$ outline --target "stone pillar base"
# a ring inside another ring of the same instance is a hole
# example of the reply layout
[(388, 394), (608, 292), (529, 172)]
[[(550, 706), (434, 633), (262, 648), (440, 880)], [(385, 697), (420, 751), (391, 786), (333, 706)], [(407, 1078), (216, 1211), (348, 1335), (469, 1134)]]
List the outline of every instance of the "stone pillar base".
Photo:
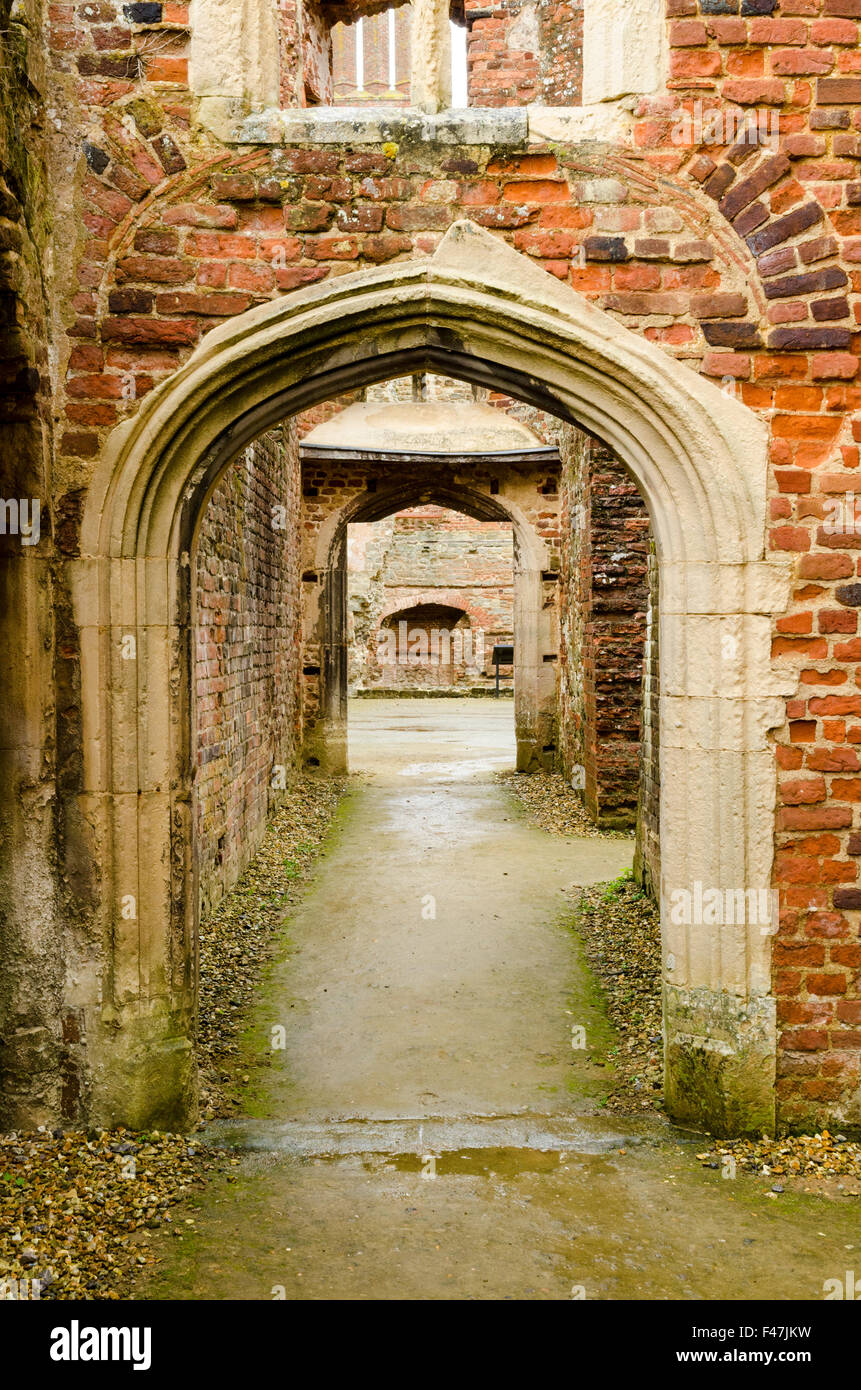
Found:
[(775, 1125), (775, 1065), (776, 1033), (775, 1000), (767, 997), (748, 998), (703, 988), (687, 989), (664, 983), (665, 1057), (665, 1091), (667, 1112), (676, 1123), (702, 1129), (720, 1137), (773, 1134)]
[(31, 1129), (43, 1124), (54, 1124), (62, 1111), (61, 1076), (61, 1051), (56, 1033), (45, 1027), (11, 1029), (0, 1041), (0, 1130)]
[(348, 772), (348, 745), (346, 724), (341, 721), (327, 722), (311, 730), (306, 736), (303, 749), (302, 762), (306, 769), (314, 770), (318, 769), (331, 776), (342, 776)]
[(543, 770), (546, 766), (545, 756), (542, 751), (541, 743), (532, 738), (525, 738), (517, 737), (516, 744), (516, 771), (528, 773)]
[(165, 1037), (157, 1024), (165, 1019), (152, 1018), (128, 1023), (118, 1035), (103, 1038), (98, 1059), (92, 1069), (92, 1103), (89, 1109), (91, 1122), (109, 1128), (120, 1125), (137, 1130), (187, 1131), (195, 1126), (198, 1113), (197, 1067), (192, 1040), (186, 1036)]

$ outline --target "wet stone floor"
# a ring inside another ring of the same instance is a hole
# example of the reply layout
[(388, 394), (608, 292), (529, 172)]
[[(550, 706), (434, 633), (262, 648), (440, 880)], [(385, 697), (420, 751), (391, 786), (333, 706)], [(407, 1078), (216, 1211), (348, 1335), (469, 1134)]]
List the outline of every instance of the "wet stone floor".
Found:
[[(659, 1117), (626, 1119), (602, 1113), (613, 1033), (569, 922), (572, 888), (614, 878), (631, 863), (631, 840), (556, 837), (530, 823), (495, 774), (514, 765), (513, 713), (511, 700), (353, 700), (350, 710), (350, 770), (362, 774), (345, 800), (305, 900), (284, 925), (283, 941), (254, 1006), (243, 1041), (243, 1114), (204, 1128), (201, 1138), (226, 1153), (224, 1167), (178, 1214), (179, 1237), (158, 1233), (151, 1238), (159, 1259), (137, 1297), (193, 1299), (822, 1299), (824, 1280), (842, 1276), (861, 1244), (857, 1201), (791, 1192), (770, 1198), (765, 1180), (704, 1169), (694, 1157), (709, 1141), (675, 1130)], [(587, 1046), (572, 1049), (572, 1030), (583, 1028)]]

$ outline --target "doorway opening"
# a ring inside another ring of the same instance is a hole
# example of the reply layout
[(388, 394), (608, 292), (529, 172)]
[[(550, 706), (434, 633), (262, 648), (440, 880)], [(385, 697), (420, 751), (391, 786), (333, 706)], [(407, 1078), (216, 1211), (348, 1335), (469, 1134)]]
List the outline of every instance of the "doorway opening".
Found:
[[(208, 614), (204, 659), (219, 645), (217, 622), (234, 633), (234, 652), (199, 689), (207, 697), (215, 685), (223, 718), (214, 730), (207, 708), (197, 709), (200, 769), (196, 790), (211, 789), (208, 813), (198, 816), (201, 886), (223, 879), (233, 853), (255, 842), (247, 783), (260, 788), (259, 770), (289, 708), (283, 686), (297, 686), (302, 739), (279, 752), (287, 786), (272, 788), (266, 822), (282, 825), (281, 805), (301, 783), (310, 796), (324, 783), (352, 786), (331, 887), (374, 865), (370, 886), (337, 938), (356, 970), (341, 982), (340, 1016), (356, 1014), (355, 1053), (369, 1055), (363, 985), (388, 999), (422, 997), (422, 1012), (447, 1028), (454, 1055), (478, 1055), (472, 1017), (457, 1006), (470, 997), (482, 1014), (482, 1065), (471, 1074), (471, 1104), (481, 1110), (507, 1094), (503, 1078), (484, 1073), (491, 1055), (507, 1055), (511, 1017), (498, 1004), (500, 932), (509, 934), (503, 955), (513, 990), (526, 947), (516, 934), (529, 898), (535, 980), (518, 1025), (528, 1032), (538, 996), (557, 991), (572, 946), (558, 914), (572, 910), (563, 884), (583, 886), (629, 869), (631, 837), (597, 835), (589, 817), (632, 831), (640, 776), (636, 755), (643, 668), (648, 519), (640, 494), (620, 460), (582, 431), (505, 393), (477, 390), (457, 378), (424, 372), (388, 380), (321, 403), (255, 441), (246, 460), (236, 461), (210, 499), (197, 543), (198, 614)], [(318, 1073), (294, 1018), (288, 1031), (291, 1068), (305, 1077), (308, 1104), (317, 1086), (339, 1105), (350, 1087), (374, 1100), (396, 1085), (391, 1075), (369, 1086), (368, 1068), (343, 1058), (336, 1085)], [(409, 1113), (421, 1103), (413, 1081), (434, 1074), (424, 1105), (454, 1105), (455, 1065), (437, 1069), (430, 1041), (396, 1082)], [(266, 518), (267, 502), (290, 493), (290, 529), (264, 553), (265, 532), (239, 561), (238, 542)], [(530, 798), (519, 795), (518, 782), (571, 819), (535, 830)], [(210, 1002), (214, 935), (207, 917), (202, 935), (202, 985)], [(218, 751), (242, 744), (242, 761), (214, 788)], [(386, 1011), (374, 1025), (375, 1044), (392, 1053), (397, 1031)], [(308, 935), (293, 927), (313, 964), (320, 921), (302, 916)], [(260, 606), (273, 596), (280, 616), (268, 638), (259, 628)], [(413, 867), (393, 911), (388, 879), (405, 863)], [(542, 1061), (517, 1079), (540, 1099)], [(421, 922), (422, 948), (414, 958), (410, 912)], [(322, 986), (329, 1018), (338, 984), (327, 976)], [(227, 830), (210, 846), (213, 808)], [(214, 556), (212, 514), (221, 516), (220, 544)], [(214, 603), (210, 585), (215, 557), (221, 588)], [(435, 962), (449, 949), (453, 963), (439, 975)], [(294, 665), (278, 665), (281, 649), (296, 652)], [(451, 900), (449, 877), (457, 872), (460, 897)], [(543, 1038), (559, 1036), (560, 1010)], [(291, 846), (280, 840), (279, 854), (292, 861)], [(375, 950), (388, 931), (389, 954)], [(268, 639), (276, 661), (265, 666)], [(307, 1028), (323, 1027), (316, 1011)]]
[(371, 760), (402, 763), (404, 775), (420, 770), (455, 775), (480, 768), (513, 771), (516, 760), (513, 662), (494, 665), (504, 642), (509, 657), (514, 646), (514, 573), (513, 528), (509, 522), (479, 520), (443, 506), (428, 503), (402, 510), (376, 522), (352, 523), (348, 528), (348, 750), (350, 771), (365, 769)]
[[(145, 401), (132, 427), (111, 438), (90, 492), (74, 574), (84, 703), (95, 712), (83, 739), (89, 813), (103, 825), (101, 875), (117, 892), (97, 905), (111, 964), (112, 1014), (92, 1015), (92, 1054), (110, 1053), (111, 1067), (93, 1071), (93, 1113), (130, 1122), (186, 1115), (193, 1104), (194, 937), (196, 928), (189, 660), (194, 615), (191, 566), (205, 505), (247, 443), (316, 404), (378, 382), (422, 371), (442, 371), (491, 391), (505, 392), (616, 451), (647, 499), (659, 563), (661, 650), (669, 660), (660, 706), (660, 807), (663, 958), (668, 1101), (673, 1115), (726, 1129), (771, 1126), (774, 1114), (775, 1009), (770, 982), (770, 938), (760, 922), (722, 921), (714, 931), (668, 913), (672, 893), (692, 895), (705, 884), (744, 894), (770, 882), (774, 778), (766, 731), (778, 720), (783, 680), (768, 664), (768, 616), (784, 602), (786, 575), (764, 557), (765, 431), (750, 411), (612, 321), (496, 239), (467, 223), (457, 223), (430, 258), (345, 276), (252, 310), (215, 330), (179, 373)], [(534, 659), (519, 663), (537, 693), (518, 722), (518, 765), (553, 749), (555, 672), (561, 653), (542, 641), (546, 586), (559, 586), (559, 513), (548, 506), (552, 481), (529, 492), (517, 470), (481, 485), (436, 469), (433, 492), (382, 459), (375, 486), (352, 487), (323, 516), (298, 508), (296, 583), (314, 594), (300, 640), (303, 679), (317, 679), (320, 747), (337, 748), (340, 691), (346, 699), (346, 644), (318, 645), (336, 611), (347, 525), (428, 501), (486, 515), (509, 514), (532, 584)], [(137, 915), (118, 928), (114, 909), (132, 884)], [(127, 662), (115, 637), (132, 627), (138, 634), (137, 663)], [(309, 479), (307, 502), (331, 503), (331, 497)], [(119, 578), (135, 574), (134, 592)]]
[[(518, 417), (515, 400), (451, 377), (423, 372), (367, 387), (358, 399), (333, 401), (298, 418), (304, 528), (305, 763), (337, 773), (346, 771), (348, 696), (374, 698), (389, 690), (447, 690), (451, 697), (479, 697), (499, 686), (513, 691), (517, 768), (524, 772), (552, 765), (558, 748), (556, 700), (559, 619), (556, 587), (559, 570), (560, 451), (555, 441)], [(513, 659), (495, 668), (494, 657), (513, 647)], [(404, 612), (421, 609), (413, 629)]]
[[(540, 804), (564, 822), (542, 825), (569, 838), (549, 853), (561, 873), (568, 854), (580, 875), (609, 854), (614, 872), (630, 864), (633, 847), (618, 840), (649, 812), (639, 756), (648, 590), (649, 521), (641, 495), (621, 460), (597, 439), (509, 394), (475, 387), (453, 376), (422, 372), (363, 387), (299, 413), (255, 440), (225, 473), (204, 510), (197, 543), (196, 829), (201, 909), (205, 917), (202, 985), (211, 996), (212, 910), (276, 822), (302, 776), (339, 784), (351, 772), (389, 798), (404, 826), (418, 814), (430, 847), (437, 831), (456, 840), (476, 834), (476, 814), (499, 836), (516, 812), (506, 798), (511, 789), (527, 822)], [(657, 880), (656, 846), (641, 839), (639, 861)], [(523, 863), (512, 859), (510, 873), (524, 872), (536, 845), (526, 837)], [(601, 827), (618, 833), (610, 851), (594, 836)], [(284, 521), (272, 535), (268, 513)], [(379, 804), (374, 827), (389, 813)]]

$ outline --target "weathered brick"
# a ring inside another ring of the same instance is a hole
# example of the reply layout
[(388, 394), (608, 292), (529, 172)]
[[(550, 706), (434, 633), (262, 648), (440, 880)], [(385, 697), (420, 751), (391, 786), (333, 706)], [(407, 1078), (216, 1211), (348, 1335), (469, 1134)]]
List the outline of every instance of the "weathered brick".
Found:
[(389, 207), (386, 213), (385, 225), (391, 230), (397, 232), (414, 232), (422, 230), (446, 230), (453, 220), (453, 215), (447, 207), (429, 204), (425, 205), (408, 204)]
[(818, 75), (829, 72), (834, 68), (835, 58), (834, 52), (821, 48), (800, 48), (772, 51), (771, 56), (771, 66), (774, 73), (781, 75)]
[(110, 313), (149, 313), (153, 308), (154, 296), (152, 292), (137, 288), (128, 288), (111, 291), (108, 298), (108, 305)]
[(737, 292), (709, 292), (692, 296), (691, 305), (692, 312), (699, 318), (732, 318), (744, 314), (747, 308), (746, 296)]
[(679, 315), (687, 309), (687, 302), (684, 296), (678, 293), (634, 292), (622, 292), (608, 295), (605, 300), (605, 308), (629, 315), (645, 316), (652, 315)]
[(336, 227), (340, 230), (375, 233), (382, 229), (383, 221), (383, 210), (380, 206), (356, 205), (349, 209), (343, 208), (338, 210), (335, 220)]
[(811, 363), (811, 374), (814, 380), (835, 379), (853, 379), (858, 371), (859, 360), (854, 354), (846, 353), (818, 353), (813, 356)]
[(383, 233), (376, 236), (372, 235), (365, 238), (362, 249), (365, 258), (377, 264), (382, 263), (397, 255), (407, 253), (412, 249), (412, 243), (409, 237), (390, 233)]
[(102, 324), (101, 335), (104, 341), (117, 341), (129, 343), (174, 345), (181, 346), (195, 343), (199, 335), (200, 329), (197, 321), (181, 320), (162, 320), (137, 317), (121, 318), (108, 316)]
[(361, 250), (361, 244), (358, 238), (346, 234), (340, 235), (333, 234), (319, 237), (306, 237), (305, 242), (305, 250), (307, 255), (319, 260), (327, 260), (344, 261), (357, 259)]
[(849, 329), (835, 328), (817, 328), (794, 327), (773, 329), (768, 335), (768, 346), (778, 349), (797, 349), (809, 351), (831, 348), (837, 349), (846, 348), (850, 345), (851, 335)]
[(840, 266), (830, 266), (819, 270), (801, 273), (769, 281), (763, 286), (766, 298), (774, 298), (810, 294), (844, 286), (849, 282), (846, 273)]
[(169, 226), (181, 226), (226, 229), (236, 228), (237, 222), (237, 214), (236, 209), (227, 204), (215, 204), (183, 203), (165, 209), (162, 215), (162, 221)]
[(762, 343), (758, 327), (754, 322), (703, 322), (702, 330), (707, 342), (713, 346), (725, 346), (739, 348), (749, 348), (760, 347)]
[(135, 251), (170, 257), (174, 255), (178, 248), (179, 238), (176, 231), (150, 227), (139, 229), (135, 234), (133, 243)]
[(820, 78), (817, 83), (816, 90), (816, 100), (818, 105), (849, 105), (861, 103), (861, 78), (838, 77), (840, 78)]
[(252, 237), (237, 233), (220, 233), (200, 230), (191, 233), (187, 236), (185, 249), (188, 256), (210, 257), (214, 259), (224, 258), (235, 259), (255, 257), (257, 250), (255, 241)]
[(784, 83), (777, 79), (756, 79), (728, 78), (723, 82), (722, 93), (725, 100), (743, 105), (782, 105), (786, 96)]
[(585, 254), (588, 260), (594, 261), (623, 262), (629, 259), (630, 254), (623, 238), (590, 236), (586, 238), (583, 243)]
[(156, 308), (158, 313), (169, 315), (180, 314), (184, 315), (225, 316), (244, 312), (250, 305), (251, 301), (247, 295), (215, 292), (207, 294), (188, 292), (171, 292), (157, 295)]
[(193, 266), (187, 261), (174, 258), (151, 255), (126, 256), (117, 265), (117, 278), (122, 282), (131, 281), (144, 282), (153, 281), (159, 283), (183, 283), (193, 275)]
[(759, 256), (772, 247), (778, 245), (821, 221), (824, 215), (822, 209), (817, 203), (807, 202), (771, 222), (765, 227), (746, 238), (748, 246), (754, 255)]
[(714, 248), (708, 241), (702, 240), (691, 240), (677, 242), (674, 252), (674, 260), (681, 262), (708, 262), (714, 259), (715, 252)]
[(736, 183), (728, 193), (720, 200), (719, 207), (724, 216), (731, 220), (763, 192), (789, 173), (790, 165), (785, 155), (781, 154), (764, 160), (755, 171), (745, 179)]
[(137, 0), (137, 2), (123, 5), (123, 13), (130, 23), (144, 25), (161, 23), (163, 6), (160, 0), (156, 3), (152, 0)]

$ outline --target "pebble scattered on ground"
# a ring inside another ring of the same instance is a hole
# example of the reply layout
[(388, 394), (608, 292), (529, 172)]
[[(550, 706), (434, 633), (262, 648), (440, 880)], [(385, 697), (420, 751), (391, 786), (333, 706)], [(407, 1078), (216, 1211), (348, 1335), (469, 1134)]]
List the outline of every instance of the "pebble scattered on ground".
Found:
[(705, 1167), (727, 1171), (727, 1160), (732, 1160), (731, 1172), (739, 1170), (771, 1179), (770, 1192), (778, 1196), (789, 1185), (795, 1190), (807, 1190), (804, 1185), (816, 1179), (818, 1191), (820, 1180), (847, 1178), (847, 1183), (829, 1183), (828, 1192), (857, 1197), (861, 1196), (861, 1143), (853, 1141), (841, 1134), (833, 1135), (825, 1130), (820, 1133), (771, 1139), (764, 1137), (754, 1140), (744, 1139), (715, 1141), (711, 1148), (697, 1154), (697, 1158)]
[(628, 830), (610, 830), (599, 827), (589, 817), (584, 807), (581, 794), (573, 788), (562, 774), (554, 772), (535, 772), (530, 774), (518, 773), (502, 773), (498, 775), (500, 781), (513, 792), (533, 822), (549, 832), (572, 837), (605, 837), (621, 839), (632, 839), (632, 832)]
[[(173, 1209), (225, 1161), (201, 1148), (200, 1137), (153, 1132), (40, 1130), (0, 1135), (0, 1298), (79, 1300), (133, 1298), (136, 1278), (157, 1259), (148, 1244), (166, 1231), (192, 1228), (194, 1219)], [(260, 850), (235, 887), (200, 928), (200, 1011), (198, 1053), (201, 1073), (201, 1112), (207, 1118), (230, 1112), (234, 1104), (227, 1090), (243, 1017), (284, 917), (301, 897), (349, 779), (306, 776), (288, 789), (268, 828)]]
[(631, 1112), (663, 1108), (663, 1056), (660, 969), (661, 958), (659, 913), (656, 905), (628, 875), (612, 882), (582, 889), (575, 908), (575, 926), (583, 942), (588, 963), (604, 989), (608, 1015), (620, 1039), (617, 1045), (607, 1056), (614, 1069), (614, 1086), (606, 1104), (608, 1109)]
[(129, 1298), (141, 1268), (154, 1262), (149, 1246), (150, 1234), (163, 1228), (178, 1231), (184, 1219), (175, 1217), (171, 1209), (194, 1188), (202, 1187), (207, 1171), (215, 1167), (218, 1161), (201, 1152), (195, 1140), (186, 1135), (114, 1131), (64, 1132), (58, 1129), (0, 1135), (0, 1299), (116, 1300)]
[[(623, 877), (613, 883), (584, 889), (574, 913), (589, 963), (604, 988), (610, 1018), (620, 1037), (619, 1047), (608, 1055), (615, 1068), (615, 1084), (606, 1108), (622, 1112), (663, 1109), (662, 1066), (662, 1028), (660, 990), (660, 928), (658, 908), (630, 878)], [(765, 1196), (777, 1197), (785, 1190), (805, 1191), (831, 1197), (861, 1197), (861, 1143), (824, 1130), (818, 1134), (769, 1138), (710, 1141), (696, 1157), (703, 1166), (725, 1172), (755, 1174), (765, 1179)]]
[[(608, 1014), (621, 1039), (617, 1050), (607, 1054), (615, 1069), (615, 1084), (606, 1108), (623, 1113), (663, 1109), (660, 977), (660, 926), (658, 908), (631, 879), (624, 876), (617, 881), (584, 889), (575, 909), (575, 921), (591, 967), (602, 984), (606, 997)], [(723, 1172), (756, 1174), (764, 1179), (765, 1196), (777, 1197), (785, 1190), (806, 1191), (829, 1197), (861, 1197), (861, 1143), (824, 1130), (814, 1135), (711, 1141), (695, 1156), (703, 1166)]]

